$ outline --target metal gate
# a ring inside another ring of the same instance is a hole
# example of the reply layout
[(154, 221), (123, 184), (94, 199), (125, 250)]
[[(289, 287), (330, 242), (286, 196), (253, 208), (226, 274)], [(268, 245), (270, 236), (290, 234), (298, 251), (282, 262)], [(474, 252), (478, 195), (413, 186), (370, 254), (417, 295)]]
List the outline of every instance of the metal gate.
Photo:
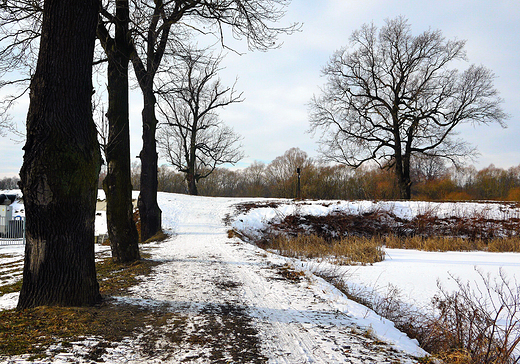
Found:
[(25, 217), (21, 216), (17, 216), (13, 219), (8, 219), (4, 216), (0, 216), (0, 245), (12, 245), (25, 244)]

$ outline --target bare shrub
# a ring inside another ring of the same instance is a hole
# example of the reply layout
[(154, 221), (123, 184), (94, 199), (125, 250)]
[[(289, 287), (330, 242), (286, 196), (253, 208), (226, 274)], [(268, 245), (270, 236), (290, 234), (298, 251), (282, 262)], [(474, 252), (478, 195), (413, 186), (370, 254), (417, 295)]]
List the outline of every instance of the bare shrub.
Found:
[(481, 289), (473, 289), (470, 283), (463, 283), (460, 279), (452, 277), (457, 283), (457, 290), (451, 293), (439, 286), (439, 292), (433, 300), (431, 309), (419, 309), (403, 302), (401, 291), (391, 284), (383, 291), (348, 285), (348, 272), (331, 269), (315, 273), (334, 285), (349, 298), (368, 307), (381, 316), (393, 321), (396, 327), (410, 337), (418, 340), (421, 347), (431, 354), (433, 359), (439, 359), (445, 364), (512, 364), (520, 361), (520, 357), (517, 348), (520, 341), (520, 288), (516, 282), (510, 282), (502, 272), (495, 281), (481, 273)]
[(313, 272), (333, 285), (343, 293), (350, 299), (367, 307), (379, 315), (393, 322), (396, 328), (405, 333), (412, 339), (416, 339), (421, 343), (429, 336), (428, 325), (429, 316), (417, 308), (404, 302), (402, 298), (402, 293), (398, 287), (394, 285), (388, 285), (385, 290), (379, 289), (370, 289), (366, 287), (358, 286), (353, 286), (348, 284), (348, 272), (330, 269)]
[(426, 349), (434, 353), (456, 351), (465, 353), (471, 357), (471, 363), (480, 364), (492, 363), (497, 364), (507, 364), (519, 362), (520, 358), (515, 351), (520, 341), (520, 288), (516, 282), (511, 283), (501, 270), (498, 278), (494, 280), (479, 271), (483, 284), (483, 288), (472, 288), (470, 284), (462, 282), (459, 278), (451, 277), (457, 282), (458, 290), (451, 293), (439, 286), (439, 293), (432, 302), (437, 310), (437, 314), (434, 320), (429, 323), (437, 335), (434, 340), (430, 343), (431, 347)]
[(281, 219), (279, 223), (273, 223), (272, 228), (293, 236), (301, 234), (314, 234), (326, 240), (333, 240), (349, 236), (366, 237), (370, 238), (376, 236), (390, 234), (398, 227), (396, 221), (401, 221), (393, 213), (378, 209), (370, 211), (357, 213), (350, 213), (343, 211), (333, 211), (329, 214), (324, 216), (305, 215), (299, 214), (288, 215)]
[[(313, 234), (329, 241), (335, 240), (345, 237), (361, 237), (370, 238), (385, 237), (390, 239), (387, 247), (418, 249), (432, 251), (458, 251), (487, 250), (487, 244), (493, 241), (493, 251), (520, 251), (520, 219), (509, 216), (502, 220), (492, 219), (487, 211), (468, 213), (461, 211), (449, 217), (439, 217), (434, 209), (426, 209), (411, 219), (404, 219), (399, 217), (390, 210), (378, 209), (365, 212), (334, 211), (324, 216), (316, 216), (297, 213), (284, 216), (280, 215), (270, 226), (271, 230), (284, 233), (292, 236)], [(513, 239), (503, 243), (499, 239)], [(403, 239), (399, 243), (396, 238)], [(515, 238), (518, 242), (514, 244)]]

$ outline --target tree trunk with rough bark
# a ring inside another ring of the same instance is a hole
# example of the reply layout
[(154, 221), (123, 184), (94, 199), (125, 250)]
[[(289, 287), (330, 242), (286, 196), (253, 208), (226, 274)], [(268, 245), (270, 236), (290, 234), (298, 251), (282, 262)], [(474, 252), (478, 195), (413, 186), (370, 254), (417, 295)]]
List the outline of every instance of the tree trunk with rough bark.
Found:
[(130, 46), (127, 39), (128, 33), (129, 11), (128, 0), (118, 0), (116, 4), (115, 31), (115, 39), (110, 41), (104, 46), (108, 57), (108, 85), (109, 105), (107, 116), (109, 123), (109, 129), (108, 142), (106, 150), (107, 166), (107, 175), (103, 182), (103, 187), (106, 193), (107, 209), (107, 223), (113, 261), (120, 263), (126, 263), (135, 261), (140, 259), (138, 243), (139, 239), (133, 216), (130, 154), (128, 88), (128, 67), (130, 59)]
[(187, 173), (186, 177), (188, 188), (188, 190), (189, 194), (194, 196), (198, 195), (197, 181), (195, 177), (194, 172), (191, 171)]
[(99, 286), (96, 279), (94, 252), (94, 225), (98, 178), (101, 160), (96, 128), (92, 118), (91, 102), (92, 90), (92, 63), (99, 4), (98, 0), (44, 0), (42, 31), (37, 67), (31, 83), (30, 104), (27, 119), (27, 138), (23, 165), (20, 174), (26, 214), (26, 241), (23, 283), (18, 304), (19, 309), (45, 305), (76, 306), (91, 305), (100, 301)]
[(395, 169), (397, 184), (399, 191), (400, 197), (401, 199), (410, 200), (411, 198), (411, 186), (412, 184), (410, 176), (410, 172), (409, 161), (407, 166), (405, 161), (401, 160), (407, 158), (405, 157), (397, 160), (396, 162)]
[(143, 129), (143, 147), (140, 153), (141, 165), (140, 192), (138, 203), (141, 221), (141, 241), (146, 241), (161, 231), (161, 211), (158, 205), (157, 200), (158, 170), (158, 158), (155, 135), (156, 133), (157, 121), (155, 113), (155, 106), (156, 100), (151, 86), (149, 90), (143, 90), (144, 104), (142, 113)]

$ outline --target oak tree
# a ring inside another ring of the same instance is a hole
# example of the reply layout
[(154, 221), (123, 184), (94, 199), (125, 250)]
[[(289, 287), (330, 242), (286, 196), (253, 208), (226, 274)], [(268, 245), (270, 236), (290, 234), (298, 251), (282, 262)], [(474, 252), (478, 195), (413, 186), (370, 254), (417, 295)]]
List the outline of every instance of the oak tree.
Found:
[(108, 108), (106, 116), (108, 120), (108, 133), (104, 150), (106, 155), (107, 173), (103, 181), (103, 187), (106, 197), (107, 226), (113, 261), (121, 263), (127, 263), (140, 259), (138, 243), (139, 237), (133, 217), (132, 188), (130, 173), (129, 101), (129, 75), (128, 75), (130, 56), (133, 51), (129, 30), (130, 16), (129, 0), (115, 0), (115, 3), (107, 2), (100, 10), (100, 16), (97, 28), (97, 36), (105, 52), (108, 64), (107, 69)]
[(44, 0), (40, 47), (36, 69), (30, 85), (30, 104), (27, 119), (27, 137), (23, 164), (20, 175), (26, 214), (26, 245), (22, 287), (17, 308), (25, 308), (43, 305), (77, 306), (94, 304), (100, 300), (99, 286), (96, 279), (94, 252), (94, 223), (97, 192), (97, 181), (101, 160), (95, 125), (92, 118), (91, 102), (92, 90), (92, 64), (99, 5), (99, 0)]
[(138, 203), (141, 220), (141, 236), (143, 240), (150, 238), (161, 229), (161, 211), (157, 203), (158, 167), (158, 158), (156, 138), (157, 124), (155, 87), (154, 82), (166, 54), (172, 53), (172, 44), (175, 48), (176, 43), (172, 41), (172, 33), (177, 27), (186, 25), (203, 33), (211, 33), (224, 44), (224, 27), (230, 29), (234, 38), (246, 40), (250, 49), (266, 50), (278, 47), (277, 38), (280, 34), (289, 34), (297, 30), (298, 25), (282, 27), (277, 24), (285, 14), (285, 10), (290, 0), (207, 0), (166, 2), (162, 0), (155, 0), (153, 6), (136, 6), (134, 15), (135, 50), (132, 54), (131, 59), (137, 79), (143, 95), (142, 128), (143, 147), (139, 155), (141, 166), (140, 193)]
[(484, 124), (496, 122), (502, 125), (507, 117), (500, 105), (502, 101), (493, 85), (494, 74), (483, 66), (472, 65), (462, 72), (450, 67), (454, 62), (466, 60), (463, 40), (446, 40), (440, 30), (428, 30), (414, 37), (406, 19), (399, 17), (388, 21), (380, 30), (373, 25), (365, 25), (351, 35), (350, 45), (335, 52), (322, 72), (328, 80), (320, 96), (314, 96), (310, 104), (310, 122), (312, 131), (321, 133), (321, 151), (326, 159), (342, 163), (356, 168), (370, 161), (394, 170), (401, 198), (410, 199), (412, 181), (410, 177), (411, 161), (415, 155), (446, 158), (456, 163), (476, 151), (466, 141), (455, 137), (457, 128), (462, 123)]

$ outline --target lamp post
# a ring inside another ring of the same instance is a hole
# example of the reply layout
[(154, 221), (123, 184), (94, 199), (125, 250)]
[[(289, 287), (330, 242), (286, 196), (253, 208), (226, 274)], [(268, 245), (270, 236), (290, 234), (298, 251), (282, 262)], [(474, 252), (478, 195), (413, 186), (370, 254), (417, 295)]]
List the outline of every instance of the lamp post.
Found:
[(301, 200), (301, 169), (299, 166), (297, 169), (298, 180), (297, 181), (297, 199), (300, 200)]

